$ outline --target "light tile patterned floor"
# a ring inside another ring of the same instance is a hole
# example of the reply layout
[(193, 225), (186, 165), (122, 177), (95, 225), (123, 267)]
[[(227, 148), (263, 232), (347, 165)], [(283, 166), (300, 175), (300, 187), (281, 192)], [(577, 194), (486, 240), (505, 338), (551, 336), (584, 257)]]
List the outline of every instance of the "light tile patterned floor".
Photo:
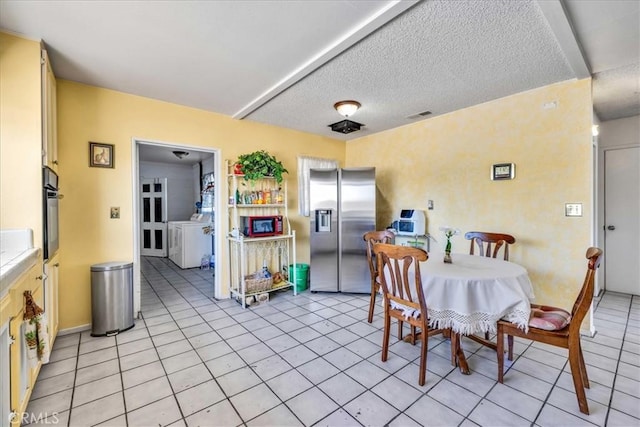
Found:
[(234, 300), (212, 301), (211, 271), (179, 270), (168, 259), (144, 258), (142, 265), (142, 309), (144, 320), (137, 320), (135, 328), (114, 337), (94, 338), (88, 333), (59, 336), (49, 363), (43, 367), (28, 408), (31, 419), (41, 417), (41, 423), (75, 426), (300, 426), (384, 426), (442, 425), (481, 426), (639, 426), (640, 418), (640, 298), (610, 293), (597, 300), (596, 320), (598, 332), (594, 338), (583, 338), (584, 353), (592, 386), (587, 392), (591, 415), (580, 414), (564, 350), (521, 340), (516, 343), (517, 358), (508, 367), (504, 385), (496, 383), (497, 366), (495, 353), (466, 339), (463, 344), (473, 374), (464, 376), (448, 362), (449, 342), (430, 337), (426, 386), (418, 387), (419, 346), (393, 340), (388, 362), (380, 362), (382, 316), (378, 308), (373, 325), (366, 323), (368, 296), (343, 294), (313, 294), (307, 291), (295, 297), (291, 291), (276, 293), (269, 303), (244, 310)]

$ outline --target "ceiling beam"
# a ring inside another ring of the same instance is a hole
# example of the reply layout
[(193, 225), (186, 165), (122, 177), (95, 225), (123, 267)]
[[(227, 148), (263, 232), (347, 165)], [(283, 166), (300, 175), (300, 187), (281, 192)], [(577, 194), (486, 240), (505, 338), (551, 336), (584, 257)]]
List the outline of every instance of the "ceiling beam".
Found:
[(389, 2), (381, 9), (367, 19), (360, 23), (334, 42), (317, 53), (313, 57), (283, 78), (233, 115), (234, 119), (243, 119), (282, 92), (343, 52), (419, 2), (419, 0), (395, 0)]
[(586, 78), (591, 76), (590, 68), (575, 34), (573, 30), (571, 22), (561, 0), (538, 0), (537, 2), (540, 9), (545, 17), (561, 48), (565, 55), (570, 66), (578, 79)]

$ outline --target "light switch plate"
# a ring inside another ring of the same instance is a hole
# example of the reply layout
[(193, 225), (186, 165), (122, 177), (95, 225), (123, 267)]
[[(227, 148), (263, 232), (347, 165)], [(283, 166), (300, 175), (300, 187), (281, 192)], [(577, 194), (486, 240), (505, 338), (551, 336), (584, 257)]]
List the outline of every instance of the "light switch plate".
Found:
[(118, 207), (111, 207), (110, 210), (110, 218), (113, 219), (119, 219), (120, 217), (120, 208)]
[(428, 200), (428, 205), (427, 203), (428, 210), (433, 210), (434, 208), (434, 204), (433, 200)]
[(565, 216), (570, 217), (581, 217), (582, 215), (582, 203), (566, 203), (565, 206)]

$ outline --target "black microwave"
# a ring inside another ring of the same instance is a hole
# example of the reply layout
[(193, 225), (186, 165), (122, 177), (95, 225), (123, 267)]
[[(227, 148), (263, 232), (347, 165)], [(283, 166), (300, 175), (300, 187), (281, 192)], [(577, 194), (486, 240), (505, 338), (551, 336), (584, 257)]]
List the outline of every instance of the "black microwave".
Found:
[(253, 238), (256, 237), (265, 237), (279, 235), (283, 234), (283, 215), (273, 215), (269, 216), (240, 216), (240, 230), (245, 236)]

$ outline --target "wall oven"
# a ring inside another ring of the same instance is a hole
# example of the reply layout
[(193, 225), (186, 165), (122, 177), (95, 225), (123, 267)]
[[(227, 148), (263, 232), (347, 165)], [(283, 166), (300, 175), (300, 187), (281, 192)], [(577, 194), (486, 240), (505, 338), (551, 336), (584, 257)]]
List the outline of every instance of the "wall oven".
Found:
[(53, 170), (45, 166), (43, 168), (43, 229), (44, 233), (43, 248), (43, 257), (45, 261), (51, 259), (56, 253), (59, 247), (58, 220), (58, 176)]

